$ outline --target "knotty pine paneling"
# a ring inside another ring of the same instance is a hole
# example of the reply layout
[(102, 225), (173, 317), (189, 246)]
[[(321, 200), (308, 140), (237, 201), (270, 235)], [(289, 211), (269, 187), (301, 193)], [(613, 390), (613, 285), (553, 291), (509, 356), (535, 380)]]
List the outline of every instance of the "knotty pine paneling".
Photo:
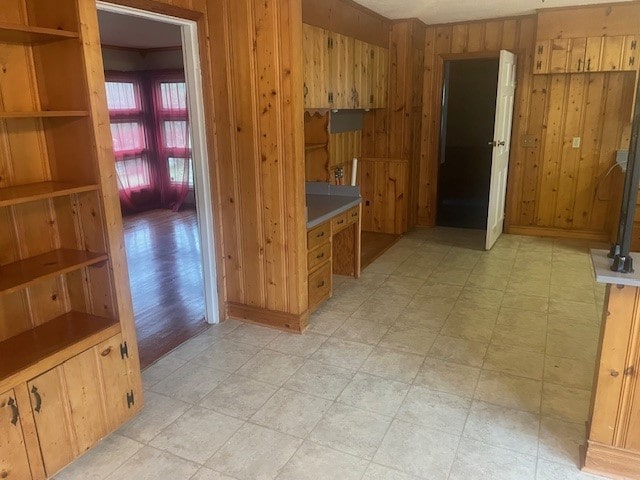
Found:
[[(507, 230), (516, 233), (546, 234), (596, 238), (605, 238), (609, 230), (607, 219), (611, 198), (610, 181), (602, 176), (615, 159), (615, 150), (628, 146), (630, 130), (630, 105), (633, 93), (633, 74), (615, 73), (532, 75), (532, 55), (535, 42), (536, 17), (513, 18), (428, 27), (425, 40), (425, 65), (423, 122), (418, 203), (418, 224), (434, 225), (437, 194), (438, 160), (443, 60), (495, 54), (501, 49), (511, 50), (518, 55), (518, 86), (516, 92), (507, 202)], [(520, 145), (520, 137), (525, 134), (534, 135), (538, 140), (536, 148), (525, 148)], [(581, 147), (575, 150), (571, 145), (573, 137), (581, 137)]]
[(362, 212), (362, 230), (365, 231), (396, 234), (406, 233), (408, 227), (409, 178), (410, 172), (410, 161), (403, 159), (387, 159), (361, 158), (359, 165), (359, 177), (363, 201)]

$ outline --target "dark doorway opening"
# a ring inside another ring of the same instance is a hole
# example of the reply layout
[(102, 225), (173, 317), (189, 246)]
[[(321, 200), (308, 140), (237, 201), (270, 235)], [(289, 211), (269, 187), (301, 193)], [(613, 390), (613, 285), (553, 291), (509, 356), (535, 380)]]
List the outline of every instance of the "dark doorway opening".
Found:
[(437, 225), (464, 228), (486, 229), (491, 175), (491, 167), (493, 147), (490, 143), (493, 139), (496, 105), (499, 58), (448, 61), (445, 62), (444, 88), (440, 146), (440, 163), (438, 185)]

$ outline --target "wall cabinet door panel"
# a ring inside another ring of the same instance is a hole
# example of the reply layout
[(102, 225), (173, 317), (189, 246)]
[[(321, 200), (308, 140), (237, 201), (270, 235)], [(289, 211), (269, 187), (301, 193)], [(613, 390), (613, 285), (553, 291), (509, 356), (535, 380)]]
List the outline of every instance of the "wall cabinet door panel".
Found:
[(579, 72), (583, 72), (585, 69), (585, 61), (587, 45), (587, 37), (583, 38), (577, 38), (571, 40), (571, 47), (569, 53), (568, 72), (574, 73)]
[(71, 427), (70, 408), (66, 391), (63, 367), (59, 366), (41, 375), (28, 383), (28, 388), (31, 395), (31, 407), (33, 411), (42, 455), (47, 475), (52, 475), (72, 461), (76, 456), (74, 432)]
[(570, 39), (555, 39), (551, 41), (549, 67), (549, 73), (564, 73), (568, 71), (568, 66), (570, 43)]
[(355, 76), (354, 59), (355, 39), (335, 33), (331, 33), (331, 65), (330, 70), (331, 78), (330, 91), (333, 99), (332, 108), (343, 109), (355, 108), (353, 106), (356, 102), (357, 93), (355, 90)]
[(303, 40), (304, 46), (303, 50), (304, 86), (304, 102), (305, 108), (330, 108), (331, 105), (328, 98), (330, 82), (330, 54), (329, 43), (330, 39), (328, 30), (304, 24), (303, 25)]
[(588, 37), (586, 40), (585, 69), (584, 71), (591, 72), (599, 71), (601, 62), (602, 50), (602, 37)]
[(367, 43), (356, 39), (354, 43), (355, 80), (354, 81), (355, 95), (352, 108), (371, 108), (372, 101), (371, 100), (373, 92), (372, 87), (373, 76), (372, 71), (373, 64), (372, 51), (373, 46)]
[[(13, 390), (0, 395), (0, 430), (2, 433), (0, 436), (0, 478), (11, 480), (26, 480), (32, 478), (27, 453), (25, 442), (20, 419), (20, 411), (16, 401), (16, 397)], [(22, 408), (29, 408), (25, 407), (21, 405)]]
[(602, 37), (602, 51), (599, 71), (619, 71), (621, 68), (622, 59), (625, 43), (625, 36), (613, 36), (611, 37)]
[(372, 108), (386, 108), (388, 104), (388, 88), (389, 56), (388, 49), (376, 46), (372, 46), (373, 53), (372, 82), (372, 93), (373, 97)]

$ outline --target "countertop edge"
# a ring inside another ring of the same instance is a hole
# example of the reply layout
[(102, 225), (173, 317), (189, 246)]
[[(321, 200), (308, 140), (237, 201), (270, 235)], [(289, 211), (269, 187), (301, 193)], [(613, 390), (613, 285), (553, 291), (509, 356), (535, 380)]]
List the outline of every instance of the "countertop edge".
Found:
[(346, 211), (362, 203), (362, 197), (353, 198), (353, 200), (323, 215), (307, 222), (307, 230), (315, 227)]

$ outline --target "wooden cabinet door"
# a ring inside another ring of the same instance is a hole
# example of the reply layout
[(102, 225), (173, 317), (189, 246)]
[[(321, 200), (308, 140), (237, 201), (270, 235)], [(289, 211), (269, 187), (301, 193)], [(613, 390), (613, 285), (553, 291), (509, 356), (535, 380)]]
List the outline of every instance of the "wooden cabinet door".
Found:
[(371, 108), (372, 100), (371, 102), (373, 74), (372, 73), (373, 61), (371, 52), (373, 46), (367, 43), (356, 39), (354, 42), (354, 83), (355, 95), (352, 99), (352, 108)]
[(550, 43), (549, 41), (541, 41), (536, 43), (534, 53), (533, 74), (544, 74), (549, 73)]
[(621, 67), (625, 44), (625, 36), (612, 36), (610, 37), (602, 37), (602, 51), (599, 71), (619, 71)]
[(552, 40), (551, 39), (549, 65), (549, 73), (566, 73), (568, 70), (570, 39), (556, 39)]
[(330, 77), (330, 57), (329, 48), (330, 36), (327, 30), (309, 25), (303, 23), (303, 54), (304, 86), (304, 102), (305, 108), (330, 108), (331, 104), (328, 97), (329, 93)]
[(74, 446), (72, 425), (69, 405), (66, 393), (63, 367), (59, 366), (37, 377), (28, 383), (28, 388), (31, 395), (31, 407), (33, 412), (45, 469), (48, 476), (52, 475), (72, 461), (77, 454)]
[(588, 37), (586, 40), (585, 67), (585, 72), (595, 72), (600, 70), (601, 59), (602, 51), (602, 37)]
[(637, 58), (638, 50), (638, 37), (631, 35), (625, 37), (625, 46), (621, 66), (621, 70), (630, 71), (634, 71), (638, 69), (638, 63), (640, 59)]
[(0, 436), (0, 478), (11, 480), (26, 480), (32, 478), (24, 437), (20, 420), (20, 412), (17, 404), (16, 397), (13, 390), (0, 395), (0, 432), (3, 432)]
[(129, 352), (124, 343), (121, 335), (117, 335), (95, 347), (96, 351), (104, 388), (103, 396), (106, 407), (106, 416), (109, 430), (115, 430), (127, 420), (139, 409), (135, 407), (136, 401), (141, 399), (138, 391), (131, 383)]
[(330, 33), (331, 37), (331, 45), (330, 54), (331, 60), (330, 73), (331, 77), (330, 90), (333, 99), (332, 108), (341, 109), (353, 108), (354, 98), (356, 96), (354, 78), (354, 59), (355, 39), (342, 35), (334, 33)]
[(372, 46), (372, 73), (371, 88), (373, 99), (370, 98), (370, 108), (386, 108), (388, 101), (388, 75), (389, 67), (388, 62), (389, 60), (388, 49), (377, 46)]
[(571, 39), (571, 44), (569, 54), (569, 60), (567, 68), (567, 71), (571, 73), (583, 72), (586, 68), (585, 62), (587, 42), (587, 38), (586, 37), (580, 38)]
[(101, 386), (101, 373), (99, 368), (97, 346), (72, 358), (63, 364), (66, 387), (66, 393), (71, 411), (72, 426), (75, 432), (76, 447), (79, 454), (87, 450), (108, 433), (109, 427), (106, 417), (106, 407)]

